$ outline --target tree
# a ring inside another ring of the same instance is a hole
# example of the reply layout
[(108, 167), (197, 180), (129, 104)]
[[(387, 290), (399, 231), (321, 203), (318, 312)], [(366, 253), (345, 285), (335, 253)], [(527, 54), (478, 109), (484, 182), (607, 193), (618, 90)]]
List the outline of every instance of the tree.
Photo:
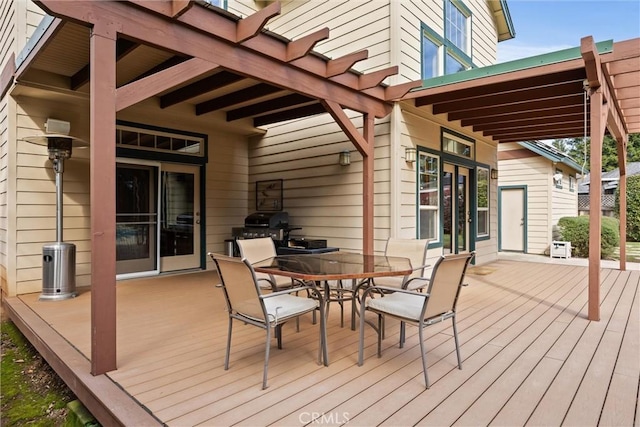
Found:
[[(590, 158), (590, 138), (575, 138), (569, 139), (554, 140), (553, 144), (555, 148), (563, 147), (565, 152), (577, 163), (585, 166), (585, 171), (589, 170)], [(616, 169), (619, 165), (616, 140), (609, 135), (605, 135), (603, 140), (602, 157), (602, 171), (607, 172)], [(629, 134), (627, 149), (627, 162), (640, 162), (640, 133)], [(586, 143), (586, 154), (585, 151), (585, 141)]]
[[(640, 242), (640, 175), (627, 177), (627, 189), (626, 193), (627, 197), (627, 220), (626, 225), (627, 241)], [(620, 193), (620, 188), (618, 187), (615, 194), (615, 210), (619, 218), (620, 207), (619, 203)]]

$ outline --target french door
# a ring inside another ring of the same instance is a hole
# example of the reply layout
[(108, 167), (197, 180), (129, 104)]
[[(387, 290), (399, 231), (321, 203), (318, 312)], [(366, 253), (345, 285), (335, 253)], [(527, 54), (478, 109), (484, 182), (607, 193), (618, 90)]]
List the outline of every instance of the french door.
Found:
[(471, 206), (469, 202), (470, 180), (470, 169), (445, 163), (443, 169), (443, 193), (444, 197), (443, 206), (443, 251), (445, 254), (450, 253), (464, 253), (469, 251), (470, 245)]
[(198, 166), (158, 163), (130, 163), (123, 160), (116, 164), (116, 270), (119, 277), (155, 274), (162, 272), (200, 267), (200, 235), (199, 170)]

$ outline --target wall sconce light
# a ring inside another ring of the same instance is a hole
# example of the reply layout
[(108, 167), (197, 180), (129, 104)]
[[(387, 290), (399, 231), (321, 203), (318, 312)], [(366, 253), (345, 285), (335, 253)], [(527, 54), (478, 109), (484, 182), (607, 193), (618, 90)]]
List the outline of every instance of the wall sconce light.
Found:
[(346, 166), (350, 165), (350, 151), (346, 150), (343, 151), (339, 153), (339, 164), (342, 166)]
[(491, 179), (495, 180), (498, 179), (498, 170), (496, 169), (491, 169), (490, 175)]
[(406, 147), (405, 150), (405, 161), (408, 163), (414, 163), (416, 160), (417, 151), (416, 148), (412, 147)]

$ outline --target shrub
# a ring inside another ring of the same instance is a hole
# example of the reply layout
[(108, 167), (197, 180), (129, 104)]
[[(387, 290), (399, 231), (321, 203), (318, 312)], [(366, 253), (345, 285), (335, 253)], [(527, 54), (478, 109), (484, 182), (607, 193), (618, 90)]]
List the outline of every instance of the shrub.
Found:
[[(571, 242), (573, 256), (585, 258), (589, 257), (589, 216), (579, 216), (577, 217), (563, 217), (558, 222), (558, 227), (563, 241), (567, 241)], [(601, 258), (610, 258), (614, 251), (620, 245), (619, 226), (619, 220), (609, 217), (602, 217), (601, 230)]]
[[(632, 242), (640, 242), (640, 175), (635, 175), (627, 178), (627, 226), (626, 224), (627, 241)], [(619, 216), (620, 209), (619, 202), (619, 185), (615, 194), (615, 209)]]

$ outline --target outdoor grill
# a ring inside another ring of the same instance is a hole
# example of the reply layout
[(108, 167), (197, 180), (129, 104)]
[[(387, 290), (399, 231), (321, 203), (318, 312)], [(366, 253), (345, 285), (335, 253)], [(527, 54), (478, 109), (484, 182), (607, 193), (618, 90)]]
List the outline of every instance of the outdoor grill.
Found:
[(235, 240), (242, 239), (249, 239), (267, 237), (271, 237), (274, 241), (276, 248), (288, 246), (290, 232), (294, 230), (299, 230), (302, 228), (291, 228), (289, 224), (289, 217), (287, 212), (283, 211), (275, 212), (256, 212), (251, 214), (245, 218), (244, 227), (236, 227), (232, 228), (232, 239), (226, 242), (229, 244), (227, 251), (229, 255), (238, 256), (239, 254)]

